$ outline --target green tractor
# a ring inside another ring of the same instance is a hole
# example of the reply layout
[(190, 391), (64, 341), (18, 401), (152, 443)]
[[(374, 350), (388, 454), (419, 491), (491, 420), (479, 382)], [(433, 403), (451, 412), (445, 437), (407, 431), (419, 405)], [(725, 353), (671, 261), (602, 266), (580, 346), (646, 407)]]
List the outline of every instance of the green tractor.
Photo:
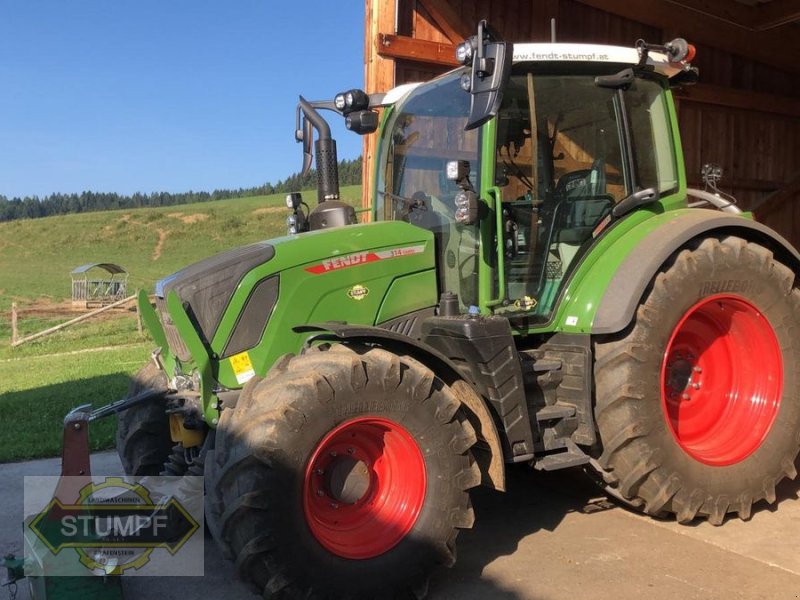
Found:
[[(155, 311), (142, 293), (139, 307), (158, 348), (139, 375), (119, 421), (118, 450), (129, 474), (205, 474), (208, 527), (243, 579), (268, 598), (423, 596), (433, 567), (454, 564), (457, 532), (474, 524), (469, 490), (480, 485), (504, 491), (506, 465), (522, 462), (542, 471), (581, 467), (611, 495), (651, 515), (721, 524), (731, 512), (746, 520), (755, 502), (775, 502), (775, 484), (794, 475), (800, 440), (800, 292), (794, 287), (800, 256), (783, 238), (739, 211), (715, 186), (717, 171), (708, 169), (706, 191), (688, 190), (671, 87), (694, 82), (693, 48), (680, 39), (660, 46), (639, 41), (635, 48), (560, 44), (508, 44), (484, 23), (457, 51), (463, 66), (426, 83), (399, 87), (383, 94), (348, 91), (331, 102), (299, 102), (296, 137), (303, 145), (306, 169), (316, 152), (319, 203), (311, 211), (298, 193), (288, 197), (290, 235), (226, 252), (183, 269), (157, 283)], [(369, 223), (359, 223), (353, 208), (339, 199), (336, 146), (320, 110), (338, 112), (356, 134), (380, 130)]]

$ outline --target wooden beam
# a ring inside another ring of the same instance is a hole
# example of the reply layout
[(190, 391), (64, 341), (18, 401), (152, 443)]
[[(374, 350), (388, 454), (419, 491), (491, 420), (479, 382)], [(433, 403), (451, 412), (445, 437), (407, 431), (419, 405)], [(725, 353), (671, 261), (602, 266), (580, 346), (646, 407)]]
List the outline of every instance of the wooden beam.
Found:
[(23, 344), (48, 335), (72, 325), (90, 318), (96, 315), (129, 302), (137, 298), (136, 294), (128, 297), (105, 306), (94, 310), (55, 326), (34, 334), (18, 339), (12, 343), (12, 347), (16, 347)]
[(699, 84), (674, 91), (676, 99), (680, 102), (687, 101), (752, 111), (772, 113), (794, 118), (800, 118), (800, 98), (793, 98), (706, 84)]
[(669, 2), (697, 12), (706, 16), (732, 24), (751, 31), (764, 31), (800, 20), (800, 0), (775, 0), (755, 6), (750, 6), (728, 0), (666, 0)]
[(417, 0), (431, 16), (435, 23), (453, 44), (458, 44), (468, 37), (472, 34), (472, 28), (462, 20), (460, 16), (450, 4), (445, 0)]
[(691, 42), (707, 45), (713, 47), (794, 73), (800, 73), (800, 47), (795, 36), (782, 30), (758, 32), (748, 32), (741, 27), (700, 13), (681, 4), (663, 0), (638, 0), (634, 2), (627, 0), (577, 0), (583, 4), (660, 29), (669, 29), (678, 31)]
[(800, 0), (771, 0), (770, 2), (760, 5), (757, 9), (757, 30), (767, 30), (800, 20)]
[(753, 211), (759, 221), (762, 221), (773, 212), (779, 208), (784, 202), (794, 199), (800, 195), (800, 172), (797, 172), (787, 181), (785, 185), (766, 198)]
[(379, 33), (377, 37), (377, 53), (382, 56), (436, 64), (458, 66), (459, 64), (455, 58), (455, 45), (415, 39), (411, 37)]
[(728, 23), (743, 28), (753, 30), (757, 19), (757, 8), (729, 0), (665, 0), (668, 2), (696, 12), (702, 15)]
[[(366, 8), (365, 17), (366, 27), (364, 60), (365, 64), (365, 89), (366, 93), (385, 92), (395, 86), (395, 63), (393, 59), (379, 54), (376, 42), (379, 32), (395, 32), (396, 3), (392, 0), (365, 0)], [(362, 207), (368, 207), (371, 202), (371, 190), (372, 186), (377, 144), (377, 133), (364, 136), (363, 145), (362, 182)], [(368, 213), (364, 213), (364, 218), (369, 219)]]

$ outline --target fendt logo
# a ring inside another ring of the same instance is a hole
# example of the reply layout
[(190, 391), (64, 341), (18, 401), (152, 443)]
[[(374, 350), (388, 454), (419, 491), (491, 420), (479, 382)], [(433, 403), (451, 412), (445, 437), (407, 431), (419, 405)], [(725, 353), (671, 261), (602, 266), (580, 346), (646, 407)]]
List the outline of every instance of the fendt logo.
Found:
[[(85, 574), (120, 575), (131, 569), (138, 570), (149, 563), (157, 549), (163, 549), (173, 557), (201, 528), (197, 520), (178, 498), (183, 493), (156, 494), (140, 482), (129, 482), (120, 477), (105, 477), (101, 482), (87, 480), (81, 488), (74, 503), (64, 503), (63, 498), (63, 483), (49, 503), (29, 521), (28, 526), (42, 544), (56, 558), (66, 549), (74, 549)], [(202, 485), (187, 484), (184, 480), (182, 485), (172, 486), (192, 496), (199, 490), (202, 495)], [(180, 480), (185, 478), (160, 477), (153, 480)]]
[(393, 258), (402, 257), (423, 253), (426, 248), (421, 245), (391, 249), (391, 250), (368, 252), (362, 252), (324, 259), (321, 263), (305, 268), (305, 271), (314, 274), (320, 274), (361, 265), (374, 262)]

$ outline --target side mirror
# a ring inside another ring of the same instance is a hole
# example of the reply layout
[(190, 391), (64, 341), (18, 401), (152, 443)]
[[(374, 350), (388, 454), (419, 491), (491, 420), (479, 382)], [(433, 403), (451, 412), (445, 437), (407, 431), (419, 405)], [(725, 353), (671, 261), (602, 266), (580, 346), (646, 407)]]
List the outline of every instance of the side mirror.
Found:
[(466, 65), (472, 65), (471, 73), (462, 76), (462, 87), (471, 94), (471, 102), (470, 115), (465, 130), (469, 130), (478, 127), (497, 114), (502, 100), (503, 91), (511, 72), (513, 52), (513, 45), (502, 41), (499, 35), (484, 21), (479, 22), (477, 35), (460, 44), (456, 50), (456, 58)]
[(301, 108), (299, 104), (297, 108), (295, 138), (297, 142), (302, 142), (303, 154), (303, 165), (301, 171), (301, 176), (306, 176), (311, 168), (313, 157), (312, 145), (313, 135), (313, 125), (305, 116), (301, 114)]

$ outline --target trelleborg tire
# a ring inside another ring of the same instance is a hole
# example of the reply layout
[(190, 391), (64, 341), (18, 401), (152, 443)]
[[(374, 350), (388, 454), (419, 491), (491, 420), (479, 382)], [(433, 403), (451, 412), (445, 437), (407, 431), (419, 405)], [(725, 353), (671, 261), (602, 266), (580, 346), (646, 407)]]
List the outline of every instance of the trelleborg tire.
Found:
[[(125, 474), (137, 476), (159, 475), (170, 457), (173, 446), (170, 435), (168, 419), (162, 397), (157, 398), (137, 405), (118, 414), (116, 446)], [(129, 387), (128, 396), (132, 396), (148, 389), (167, 390), (166, 376), (153, 363), (147, 363), (134, 377)]]
[(267, 598), (336, 598), (424, 596), (430, 571), (438, 565), (451, 565), (455, 559), (455, 540), (459, 529), (472, 527), (474, 516), (467, 490), (480, 483), (480, 472), (469, 451), (477, 438), (449, 387), (418, 361), (381, 350), (338, 346), (279, 361), (266, 378), (249, 381), (234, 409), (223, 411), (217, 431), (215, 449), (206, 460), (210, 527), (227, 556), (235, 560), (239, 576)]
[(706, 239), (694, 248), (681, 250), (664, 270), (657, 274), (637, 311), (635, 321), (619, 335), (600, 338), (595, 342), (596, 417), (603, 450), (595, 462), (609, 490), (654, 516), (673, 513), (681, 523), (705, 516), (712, 524), (722, 524), (728, 511), (749, 519), (753, 503), (763, 499), (775, 503), (775, 485), (785, 477), (796, 477), (795, 461), (800, 447), (800, 291), (794, 288), (794, 273), (762, 246), (731, 236)]

